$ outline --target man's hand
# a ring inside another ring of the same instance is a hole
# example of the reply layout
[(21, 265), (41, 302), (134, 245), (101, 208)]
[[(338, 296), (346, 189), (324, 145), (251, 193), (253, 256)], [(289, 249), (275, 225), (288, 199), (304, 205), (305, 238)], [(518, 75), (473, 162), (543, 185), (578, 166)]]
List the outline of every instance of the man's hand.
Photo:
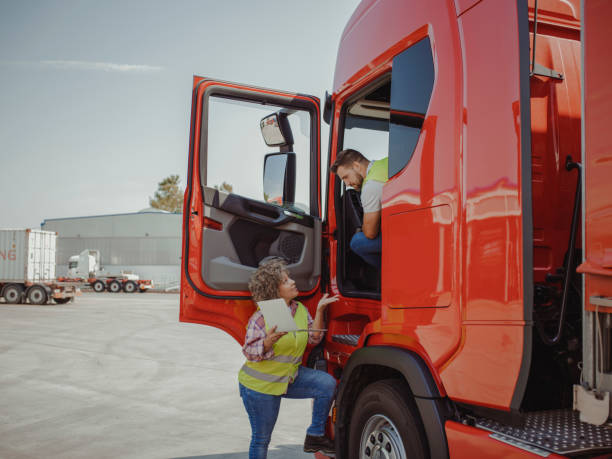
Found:
[(280, 338), (286, 334), (286, 332), (276, 332), (277, 326), (274, 326), (266, 332), (266, 336), (263, 341), (264, 347), (264, 352), (269, 352), (273, 346)]

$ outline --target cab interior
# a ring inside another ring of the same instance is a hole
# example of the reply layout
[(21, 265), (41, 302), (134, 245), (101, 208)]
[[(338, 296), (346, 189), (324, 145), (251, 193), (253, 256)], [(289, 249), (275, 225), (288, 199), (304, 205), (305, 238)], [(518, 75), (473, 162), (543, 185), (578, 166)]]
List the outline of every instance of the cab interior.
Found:
[[(387, 157), (390, 110), (391, 79), (387, 77), (366, 88), (345, 104), (340, 129), (341, 136), (338, 151), (349, 148), (359, 151), (371, 161)], [(354, 234), (360, 230), (363, 220), (363, 210), (360, 197), (360, 191), (346, 186), (336, 175), (335, 180), (335, 197), (336, 218), (338, 229), (338, 269), (337, 276), (340, 289), (344, 296), (380, 299), (381, 283), (380, 271), (367, 263), (350, 249), (350, 241)]]

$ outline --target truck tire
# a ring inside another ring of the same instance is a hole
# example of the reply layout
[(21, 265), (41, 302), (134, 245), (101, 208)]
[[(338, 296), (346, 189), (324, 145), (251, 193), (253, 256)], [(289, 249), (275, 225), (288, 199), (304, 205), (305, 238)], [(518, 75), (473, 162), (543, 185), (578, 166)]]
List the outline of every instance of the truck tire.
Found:
[(7, 303), (12, 304), (17, 304), (23, 302), (23, 294), (24, 290), (21, 285), (13, 284), (8, 284), (4, 289), (3, 293), (3, 297)]
[(94, 291), (99, 293), (104, 291), (106, 288), (106, 286), (104, 282), (100, 280), (97, 280), (93, 282), (92, 287)]
[(349, 430), (349, 458), (369, 459), (376, 457), (399, 459), (415, 458), (419, 459), (428, 457), (426, 439), (420, 419), (417, 414), (417, 409), (410, 392), (404, 381), (399, 379), (389, 379), (373, 383), (366, 387), (357, 399)]
[(138, 285), (133, 281), (127, 281), (123, 286), (123, 288), (124, 292), (129, 293), (133, 293), (137, 291), (138, 287)]
[(122, 287), (121, 283), (119, 281), (115, 280), (114, 280), (110, 282), (108, 286), (108, 290), (113, 293), (117, 293), (121, 291)]
[(27, 298), (31, 304), (40, 305), (46, 304), (48, 300), (48, 295), (46, 289), (39, 285), (34, 285), (28, 289), (27, 294)]
[(54, 298), (54, 302), (57, 304), (66, 304), (72, 299), (70, 298)]

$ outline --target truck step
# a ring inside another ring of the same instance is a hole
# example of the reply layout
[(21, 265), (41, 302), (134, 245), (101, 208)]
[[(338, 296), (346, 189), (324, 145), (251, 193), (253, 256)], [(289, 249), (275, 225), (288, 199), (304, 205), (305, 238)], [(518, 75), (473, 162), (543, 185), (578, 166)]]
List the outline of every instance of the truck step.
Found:
[(360, 336), (361, 335), (353, 334), (338, 334), (336, 335), (332, 335), (332, 341), (337, 342), (342, 344), (346, 344), (352, 346), (357, 346)]
[(612, 426), (606, 424), (599, 426), (584, 423), (579, 420), (579, 411), (567, 410), (552, 410), (527, 413), (523, 415), (525, 422), (522, 427), (513, 427), (489, 419), (477, 418), (475, 426), (494, 433), (490, 437), (512, 444), (512, 442), (527, 444), (561, 455), (606, 452), (612, 452)]

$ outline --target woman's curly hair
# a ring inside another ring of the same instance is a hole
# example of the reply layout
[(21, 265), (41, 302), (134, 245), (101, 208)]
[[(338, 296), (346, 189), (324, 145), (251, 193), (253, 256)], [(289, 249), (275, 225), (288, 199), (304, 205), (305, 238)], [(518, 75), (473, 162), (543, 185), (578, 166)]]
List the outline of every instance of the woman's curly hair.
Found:
[(279, 298), (279, 288), (283, 280), (284, 274), (288, 275), (287, 264), (282, 258), (272, 258), (261, 263), (257, 269), (252, 275), (249, 282), (248, 287), (255, 302)]

